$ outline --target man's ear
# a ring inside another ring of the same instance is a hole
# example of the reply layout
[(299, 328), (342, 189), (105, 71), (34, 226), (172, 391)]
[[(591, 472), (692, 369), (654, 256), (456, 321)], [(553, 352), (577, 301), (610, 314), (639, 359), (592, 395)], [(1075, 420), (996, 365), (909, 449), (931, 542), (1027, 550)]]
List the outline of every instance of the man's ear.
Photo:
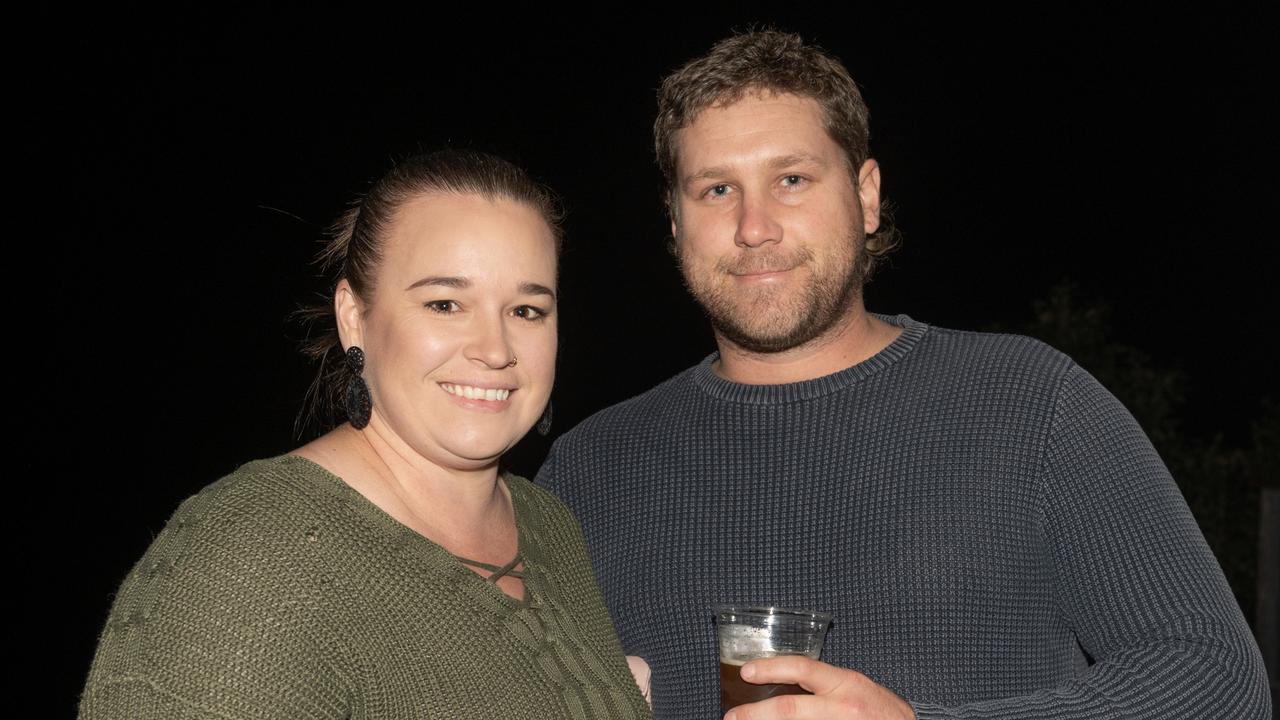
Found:
[(678, 239), (678, 232), (677, 211), (672, 201), (669, 199), (667, 204), (668, 214), (670, 218), (670, 223), (671, 233), (666, 244), (668, 252), (672, 257), (679, 258), (679, 249), (677, 245)]
[(878, 164), (874, 159), (868, 159), (863, 164), (858, 173), (858, 191), (862, 208), (864, 227), (864, 233), (869, 234), (873, 233), (880, 227), (880, 217), (881, 201), (880, 196), (881, 176)]
[(664, 199), (668, 216), (670, 220), (671, 234), (673, 241), (677, 236), (679, 211), (678, 204), (679, 201), (673, 189), (668, 188)]
[(338, 284), (335, 291), (334, 302), (335, 315), (340, 339), (344, 350), (354, 345), (363, 347), (363, 309), (361, 301), (346, 279), (341, 279)]

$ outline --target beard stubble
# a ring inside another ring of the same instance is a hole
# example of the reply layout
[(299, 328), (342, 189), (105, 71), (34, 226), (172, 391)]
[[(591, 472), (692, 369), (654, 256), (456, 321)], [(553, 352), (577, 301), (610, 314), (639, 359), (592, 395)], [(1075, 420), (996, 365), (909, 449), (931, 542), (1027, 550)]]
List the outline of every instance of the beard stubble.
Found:
[[(847, 312), (856, 299), (860, 298), (864, 279), (862, 271), (865, 234), (851, 227), (846, 246), (833, 251), (821, 263), (810, 247), (802, 246), (789, 253), (751, 249), (734, 256), (718, 260), (709, 273), (691, 266), (677, 240), (677, 258), (686, 287), (698, 302), (717, 332), (736, 346), (753, 353), (777, 353), (809, 343), (827, 333)], [(770, 287), (738, 287), (733, 273), (755, 272), (807, 268), (810, 273), (803, 286), (795, 289)]]

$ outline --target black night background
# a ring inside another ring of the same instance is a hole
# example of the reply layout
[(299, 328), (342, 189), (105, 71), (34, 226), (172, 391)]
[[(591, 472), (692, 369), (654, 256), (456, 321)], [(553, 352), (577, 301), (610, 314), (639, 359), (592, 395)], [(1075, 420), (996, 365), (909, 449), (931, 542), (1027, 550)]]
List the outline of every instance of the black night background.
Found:
[[(650, 135), (659, 78), (731, 31), (767, 23), (800, 33), (841, 57), (861, 86), (872, 112), (872, 141), (905, 243), (866, 289), (868, 307), (947, 327), (1034, 333), (1072, 354), (1130, 406), (1163, 452), (1254, 622), (1258, 488), (1280, 484), (1277, 366), (1270, 351), (1274, 331), (1277, 102), (1273, 19), (1257, 8), (1176, 14), (1166, 10), (1054, 11), (889, 12), (848, 6), (842, 11), (679, 11), (640, 17), (621, 9), (584, 15), (505, 16), (497, 7), (468, 18), (351, 11), (326, 17), (280, 9), (44, 18), (8, 28), (33, 48), (9, 69), (17, 93), (9, 112), (27, 132), (9, 138), (32, 161), (21, 184), (33, 198), (11, 204), (6, 276), (18, 282), (9, 294), (11, 420), (18, 428), (6, 474), (20, 489), (14, 546), (25, 617), (48, 618), (33, 642), (34, 707), (71, 713), (115, 588), (181, 500), (244, 462), (295, 448), (294, 422), (312, 373), (295, 349), (302, 333), (289, 314), (328, 289), (309, 263), (326, 226), (393, 158), (449, 145), (509, 156), (560, 192), (569, 211), (562, 269), (555, 436), (598, 409), (636, 394), (703, 358), (714, 346), (706, 322), (683, 290), (670, 256)], [(532, 437), (508, 457), (513, 470), (532, 477), (549, 442)]]

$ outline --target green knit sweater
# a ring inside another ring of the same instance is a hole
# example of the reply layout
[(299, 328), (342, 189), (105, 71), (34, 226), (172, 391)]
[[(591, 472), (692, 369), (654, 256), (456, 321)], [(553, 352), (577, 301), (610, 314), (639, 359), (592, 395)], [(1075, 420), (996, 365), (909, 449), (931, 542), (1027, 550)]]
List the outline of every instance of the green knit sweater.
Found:
[(185, 502), (123, 583), (102, 634), (80, 705), (80, 718), (607, 718), (649, 717), (648, 709), (628, 670), (595, 582), (577, 525), (561, 503), (520, 477), (508, 476), (524, 562), (526, 603), (516, 601), (463, 565), (442, 548), (398, 523), (338, 478), (306, 459), (285, 456), (247, 464)]

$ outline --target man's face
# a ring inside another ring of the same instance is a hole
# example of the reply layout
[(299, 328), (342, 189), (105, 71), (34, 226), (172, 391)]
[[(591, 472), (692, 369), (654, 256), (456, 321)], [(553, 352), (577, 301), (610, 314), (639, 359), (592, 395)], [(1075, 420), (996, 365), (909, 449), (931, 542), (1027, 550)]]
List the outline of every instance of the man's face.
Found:
[(856, 187), (842, 150), (824, 129), (822, 112), (816, 101), (787, 94), (750, 94), (729, 106), (707, 108), (677, 135), (678, 163), (673, 227), (679, 263), (688, 288), (709, 316), (719, 336), (746, 350), (761, 353), (784, 351), (818, 339), (839, 323), (860, 296), (862, 277), (859, 269), (864, 237), (879, 226), (879, 171), (872, 159), (861, 167)]

